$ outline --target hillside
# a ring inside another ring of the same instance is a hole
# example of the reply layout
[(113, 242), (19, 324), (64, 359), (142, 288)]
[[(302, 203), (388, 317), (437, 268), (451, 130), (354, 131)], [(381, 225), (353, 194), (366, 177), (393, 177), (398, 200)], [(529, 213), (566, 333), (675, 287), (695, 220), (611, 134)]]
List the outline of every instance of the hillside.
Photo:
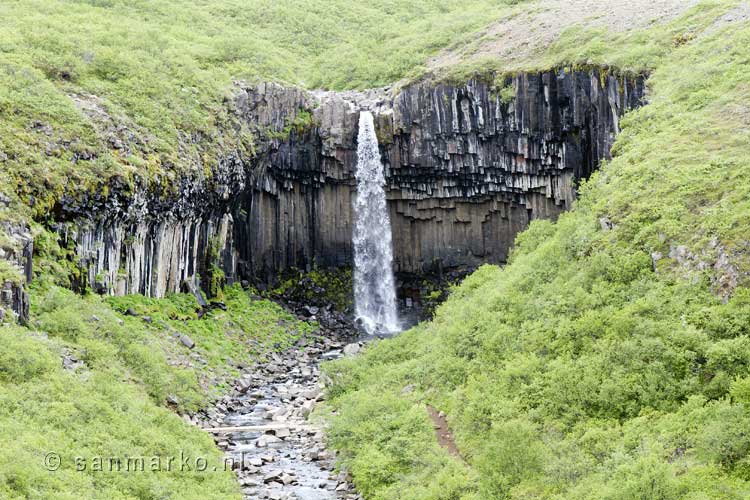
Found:
[[(610, 161), (582, 187), (575, 208), (555, 222), (537, 221), (517, 239), (511, 261), (504, 268), (483, 267), (456, 289), (432, 321), (369, 348), (361, 358), (341, 361), (327, 368), (333, 382), (331, 407), (337, 411), (330, 436), (366, 498), (485, 499), (495, 498), (678, 499), (741, 499), (750, 495), (747, 434), (750, 377), (748, 263), (749, 119), (750, 35), (745, 8), (728, 14), (705, 31), (677, 38), (663, 56), (652, 60), (649, 104), (627, 115)], [(461, 458), (438, 446), (425, 404), (445, 412)]]
[(418, 2), (278, 1), (171, 1), (155, 2), (42, 0), (31, 2), (6, 2), (0, 5), (0, 28), (4, 34), (0, 56), (0, 159), (23, 200), (39, 215), (52, 208), (62, 195), (105, 191), (114, 178), (131, 185), (141, 178), (167, 191), (178, 174), (212, 171), (222, 154), (236, 151), (245, 156), (251, 155), (253, 138), (248, 130), (233, 131), (225, 99), (233, 93), (233, 80), (278, 81), (310, 88), (366, 88), (390, 84), (406, 75), (419, 72), (427, 56), (497, 19), (507, 8), (504, 2), (478, 1)]
[[(33, 0), (0, 2), (0, 439), (0, 499), (183, 499), (272, 498), (285, 487), (313, 488), (327, 499), (410, 500), (573, 499), (742, 499), (750, 497), (750, 5), (740, 0), (584, 0), (334, 0)], [(441, 296), (437, 281), (460, 275), (442, 261), (449, 245), (457, 267), (490, 260), (453, 289), (432, 320), (319, 368), (317, 363), (359, 350), (351, 311), (351, 230), (359, 114), (373, 112), (398, 263), (416, 285), (399, 289), (431, 304)], [(162, 469), (142, 474), (80, 468), (74, 457), (179, 457), (206, 459), (208, 470)], [(221, 467), (228, 453), (251, 449), (254, 460), (234, 471)], [(198, 427), (231, 426), (241, 421), (256, 430), (211, 435)], [(300, 428), (278, 430), (288, 417)]]
[[(428, 75), (442, 77), (493, 70), (544, 69), (571, 62), (611, 63), (628, 72), (646, 69), (640, 52), (660, 50), (656, 39), (635, 54), (616, 48), (640, 28), (667, 24), (693, 4), (666, 0), (645, 10), (635, 3), (607, 2), (594, 10), (570, 9), (559, 3), (473, 0), (469, 2), (445, 1), (376, 2), (268, 1), (206, 3), (192, 0), (154, 2), (40, 0), (32, 2), (7, 2), (0, 6), (0, 29), (5, 33), (0, 58), (0, 159), (23, 204), (41, 217), (65, 196), (107, 195), (113, 185), (123, 185), (132, 190), (141, 185), (167, 193), (180, 175), (211, 175), (222, 157), (232, 153), (247, 158), (253, 156), (253, 131), (237, 125), (227, 104), (238, 81), (278, 81), (307, 88), (360, 89), (383, 86)], [(486, 45), (491, 42), (509, 52), (498, 53)], [(510, 27), (503, 39), (496, 26)], [(590, 46), (590, 52), (569, 53), (584, 46)], [(661, 29), (640, 33), (661, 35)], [(550, 43), (563, 53), (549, 51)]]

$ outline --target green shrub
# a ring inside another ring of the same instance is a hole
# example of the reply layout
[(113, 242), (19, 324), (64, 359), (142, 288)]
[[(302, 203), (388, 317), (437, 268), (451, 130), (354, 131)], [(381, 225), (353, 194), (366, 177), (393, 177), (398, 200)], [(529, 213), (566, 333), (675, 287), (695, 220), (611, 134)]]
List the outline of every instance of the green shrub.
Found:
[[(669, 29), (623, 58), (651, 68), (649, 103), (624, 117), (612, 160), (580, 187), (577, 205), (554, 222), (536, 221), (520, 235), (506, 267), (483, 266), (466, 279), (437, 310), (434, 319), (395, 338), (371, 345), (357, 360), (345, 359), (324, 367), (333, 382), (329, 404), (338, 412), (331, 420), (333, 445), (347, 451), (341, 457), (343, 465), (360, 464), (359, 444), (376, 462), (390, 465), (400, 456), (385, 444), (408, 427), (403, 417), (421, 412), (426, 402), (446, 412), (463, 459), (477, 480), (457, 495), (487, 499), (741, 499), (750, 496), (748, 421), (750, 361), (747, 255), (750, 179), (750, 151), (744, 109), (750, 70), (746, 52), (737, 48), (750, 44), (750, 28), (736, 25), (709, 31), (676, 45)], [(431, 479), (453, 468), (428, 461), (405, 464), (394, 484), (371, 467), (351, 468), (356, 483), (366, 485), (374, 498), (383, 498), (399, 485), (413, 498), (425, 498)], [(727, 5), (707, 1), (673, 25), (707, 27)], [(611, 47), (582, 39), (574, 54), (602, 58)], [(435, 435), (412, 431), (412, 441), (423, 440), (422, 447), (435, 446)], [(378, 430), (378, 438), (361, 439), (352, 424)], [(389, 393), (385, 409), (372, 402)], [(385, 411), (391, 425), (380, 425)], [(451, 480), (460, 481), (461, 474), (450, 472)], [(601, 228), (605, 216), (612, 227)]]
[(16, 328), (0, 328), (0, 382), (20, 384), (27, 382), (52, 370), (59, 363), (49, 349), (44, 346), (40, 340), (29, 338), (26, 332)]

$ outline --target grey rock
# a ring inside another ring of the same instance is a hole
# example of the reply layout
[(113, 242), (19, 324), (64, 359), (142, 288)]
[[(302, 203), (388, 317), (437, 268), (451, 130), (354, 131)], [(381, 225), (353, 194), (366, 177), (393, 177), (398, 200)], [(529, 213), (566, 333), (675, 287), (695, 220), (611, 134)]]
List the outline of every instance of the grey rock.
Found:
[(286, 427), (282, 427), (282, 428), (277, 429), (274, 431), (274, 435), (279, 438), (286, 438), (290, 436), (291, 434), (290, 430)]
[(191, 338), (186, 335), (182, 334), (180, 334), (179, 338), (181, 343), (185, 346), (190, 349), (192, 349), (195, 347), (195, 343)]
[(278, 480), (282, 477), (283, 472), (276, 470), (278, 471), (274, 471), (268, 472), (265, 476), (264, 474), (263, 481), (265, 483), (269, 483), (274, 482)]
[(313, 387), (302, 392), (302, 397), (306, 398), (307, 399), (316, 399), (320, 396), (321, 392), (320, 388), (316, 387)]
[(361, 348), (359, 344), (357, 343), (347, 344), (343, 349), (343, 351), (344, 355), (349, 356), (353, 356), (359, 353)]
[[(21, 222), (0, 221), (0, 231), (7, 239), (3, 246), (1, 259), (7, 262), (13, 268), (17, 270), (20, 277), (26, 282), (30, 282), (32, 277), (33, 240), (28, 227), (25, 223)], [(22, 283), (14, 281), (0, 282), (0, 319), (5, 320), (9, 319), (18, 321), (25, 324), (29, 317), (29, 297)]]
[[(609, 153), (624, 112), (641, 104), (645, 79), (592, 70), (574, 71), (561, 70), (510, 75), (499, 84), (514, 88), (515, 96), (509, 103), (501, 100), (493, 78), (473, 79), (459, 85), (418, 82), (399, 89), (376, 89), (360, 92), (310, 92), (274, 84), (247, 85), (238, 81), (227, 104), (234, 123), (224, 133), (250, 129), (257, 133), (253, 157), (228, 152), (214, 165), (211, 176), (189, 175), (175, 180), (175, 195), (166, 198), (150, 192), (145, 185), (110, 185), (111, 196), (66, 197), (60, 201), (61, 218), (70, 222), (59, 225), (60, 236), (72, 239), (87, 282), (97, 284), (105, 293), (141, 293), (156, 297), (179, 290), (182, 283), (211, 283), (211, 266), (202, 265), (213, 257), (228, 281), (264, 282), (288, 267), (339, 266), (352, 263), (352, 199), (359, 109), (372, 109), (380, 141), (392, 218), (395, 271), (418, 272), (504, 261), (516, 234), (537, 218), (554, 218), (573, 204), (577, 179), (586, 178)], [(101, 102), (80, 96), (75, 102), (94, 119), (106, 121), (105, 134), (126, 152), (138, 141), (112, 125)], [(307, 126), (289, 131), (287, 125), (304, 109), (314, 117)], [(311, 303), (307, 313), (320, 319), (327, 317)], [(276, 237), (263, 237), (272, 229)]]

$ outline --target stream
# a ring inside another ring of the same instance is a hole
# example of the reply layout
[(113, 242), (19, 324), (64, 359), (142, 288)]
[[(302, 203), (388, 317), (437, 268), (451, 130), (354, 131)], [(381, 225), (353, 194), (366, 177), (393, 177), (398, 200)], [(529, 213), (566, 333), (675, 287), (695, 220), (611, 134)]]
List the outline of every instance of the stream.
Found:
[(306, 346), (299, 345), (282, 353), (270, 353), (267, 361), (245, 371), (232, 390), (207, 411), (199, 425), (213, 434), (218, 446), (232, 459), (245, 499), (302, 500), (360, 499), (345, 473), (338, 474), (333, 471), (335, 457), (333, 452), (326, 450), (323, 429), (306, 419), (314, 406), (324, 399), (318, 366), (320, 362), (340, 357), (346, 353), (353, 354), (359, 350), (359, 344), (347, 344), (327, 338), (308, 339)]

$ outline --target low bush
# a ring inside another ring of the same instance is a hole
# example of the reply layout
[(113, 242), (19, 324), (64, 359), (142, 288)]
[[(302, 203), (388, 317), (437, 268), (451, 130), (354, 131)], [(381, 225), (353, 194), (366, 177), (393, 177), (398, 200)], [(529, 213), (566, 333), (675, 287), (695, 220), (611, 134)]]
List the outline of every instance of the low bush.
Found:
[[(34, 500), (96, 498), (133, 499), (181, 498), (195, 500), (241, 498), (238, 482), (209, 435), (185, 423), (177, 414), (197, 410), (224, 391), (240, 365), (252, 363), (269, 352), (286, 348), (305, 335), (314, 335), (314, 327), (298, 322), (273, 302), (255, 299), (237, 286), (224, 290), (226, 311), (216, 309), (198, 318), (198, 303), (192, 295), (178, 294), (159, 299), (136, 296), (103, 298), (95, 295), (79, 295), (53, 284), (48, 271), (43, 271), (32, 288), (30, 328), (6, 325), (0, 328), (0, 441), (6, 445), (0, 450), (0, 498)], [(59, 469), (48, 471), (50, 453), (59, 459)], [(196, 344), (192, 350), (182, 343), (181, 336), (187, 336)]]
[[(750, 358), (747, 255), (750, 178), (746, 107), (750, 66), (744, 47), (750, 42), (748, 26), (730, 25), (671, 46), (654, 59), (649, 104), (625, 116), (613, 159), (581, 187), (577, 205), (556, 222), (535, 221), (519, 237), (506, 267), (484, 266), (459, 285), (429, 323), (368, 347), (359, 359), (337, 361), (324, 367), (331, 382), (332, 444), (344, 451), (340, 460), (373, 498), (405, 499), (427, 498), (437, 476), (454, 486), (452, 498), (511, 499), (741, 499), (750, 496), (748, 435)], [(427, 403), (445, 412), (455, 435), (461, 461), (439, 448), (424, 409)], [(425, 459), (400, 461), (402, 450), (421, 449)], [(406, 435), (408, 442), (397, 451), (389, 446)], [(705, 5), (688, 16), (709, 12)]]

